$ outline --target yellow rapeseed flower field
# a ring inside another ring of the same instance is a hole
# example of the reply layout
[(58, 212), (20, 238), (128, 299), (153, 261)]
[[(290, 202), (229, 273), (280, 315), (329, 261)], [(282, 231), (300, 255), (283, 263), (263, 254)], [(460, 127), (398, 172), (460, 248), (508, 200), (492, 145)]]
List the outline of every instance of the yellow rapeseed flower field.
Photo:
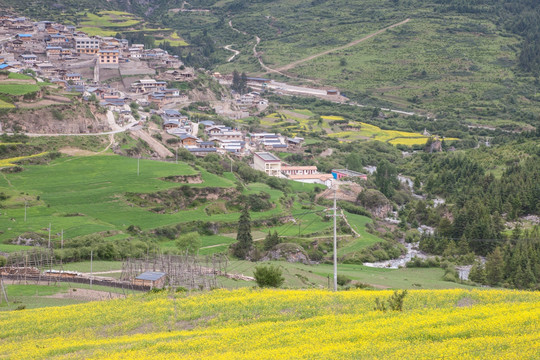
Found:
[(47, 154), (49, 152), (43, 152), (41, 153), (28, 156), (24, 156), (11, 158), (5, 159), (0, 159), (0, 168), (3, 167), (15, 166), (15, 162), (26, 159), (36, 157), (42, 156)]
[(373, 310), (376, 297), (387, 298), (392, 292), (358, 290), (335, 293), (321, 290), (259, 290), (243, 289), (233, 291), (219, 290), (194, 295), (184, 294), (148, 294), (116, 300), (61, 307), (7, 312), (0, 312), (0, 359), (290, 359), (540, 359), (540, 293), (503, 290), (412, 290), (405, 299), (403, 312), (383, 312)]

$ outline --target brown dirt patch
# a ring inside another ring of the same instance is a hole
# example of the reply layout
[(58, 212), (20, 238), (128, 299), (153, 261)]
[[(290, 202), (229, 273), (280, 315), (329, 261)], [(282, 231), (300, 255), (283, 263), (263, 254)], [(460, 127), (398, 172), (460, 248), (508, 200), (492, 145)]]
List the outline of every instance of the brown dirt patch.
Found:
[(89, 156), (97, 154), (98, 153), (94, 152), (77, 148), (70, 147), (66, 147), (61, 149), (60, 148), (59, 152), (67, 155), (74, 156)]
[(471, 297), (465, 297), (461, 299), (456, 303), (456, 307), (470, 307), (478, 303), (478, 301), (470, 298)]
[(22, 102), (16, 103), (17, 107), (20, 108), (35, 108), (48, 106), (55, 105), (62, 105), (63, 103), (51, 100), (40, 100), (42, 101), (34, 102), (33, 103), (27, 102), (28, 103)]
[(110, 292), (87, 289), (79, 289), (71, 288), (65, 293), (59, 293), (45, 297), (49, 298), (68, 299), (72, 299), (88, 301), (107, 300), (121, 298), (125, 298), (125, 295), (118, 293), (114, 293)]

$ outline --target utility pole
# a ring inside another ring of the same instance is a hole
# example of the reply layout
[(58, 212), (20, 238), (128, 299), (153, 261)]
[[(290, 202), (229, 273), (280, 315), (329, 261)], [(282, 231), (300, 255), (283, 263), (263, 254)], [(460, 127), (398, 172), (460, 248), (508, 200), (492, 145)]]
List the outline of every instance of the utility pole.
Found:
[(337, 190), (335, 188), (334, 190), (334, 208), (333, 206), (334, 215), (333, 213), (334, 219), (333, 244), (333, 259), (334, 281), (334, 291), (337, 291), (337, 219), (337, 203), (336, 199), (337, 195), (336, 194)]
[(93, 274), (93, 250), (91, 250), (91, 260), (90, 277), (90, 286), (92, 286)]
[(48, 243), (48, 248), (50, 248), (51, 240), (51, 223), (49, 223), (49, 230), (48, 228), (49, 232)]
[[(9, 305), (9, 303), (7, 295), (3, 281), (3, 279), (4, 278), (0, 277), (0, 287), (4, 296), (5, 300), (7, 305)], [(2, 301), (1, 296), (0, 298), (0, 304)]]

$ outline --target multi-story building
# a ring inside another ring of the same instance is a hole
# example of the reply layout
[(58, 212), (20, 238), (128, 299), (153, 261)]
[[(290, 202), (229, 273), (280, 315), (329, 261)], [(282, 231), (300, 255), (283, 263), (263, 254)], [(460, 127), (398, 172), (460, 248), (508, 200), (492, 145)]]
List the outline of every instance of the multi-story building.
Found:
[(269, 176), (279, 176), (281, 172), (281, 160), (274, 155), (268, 152), (255, 152), (254, 155), (254, 169), (266, 172)]
[(91, 38), (87, 37), (75, 37), (75, 46), (76, 50), (78, 53), (89, 54), (95, 54), (99, 51), (100, 43), (98, 39)]
[(118, 64), (119, 62), (119, 50), (99, 50), (98, 52), (99, 60), (99, 64)]

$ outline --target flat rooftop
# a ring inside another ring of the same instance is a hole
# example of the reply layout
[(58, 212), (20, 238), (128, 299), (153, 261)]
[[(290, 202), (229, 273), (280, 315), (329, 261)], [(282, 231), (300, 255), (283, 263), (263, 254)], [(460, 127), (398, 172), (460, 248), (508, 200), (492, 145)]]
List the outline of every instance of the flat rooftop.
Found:
[(278, 157), (270, 153), (266, 152), (257, 152), (254, 154), (262, 159), (262, 160), (267, 161), (281, 161)]

